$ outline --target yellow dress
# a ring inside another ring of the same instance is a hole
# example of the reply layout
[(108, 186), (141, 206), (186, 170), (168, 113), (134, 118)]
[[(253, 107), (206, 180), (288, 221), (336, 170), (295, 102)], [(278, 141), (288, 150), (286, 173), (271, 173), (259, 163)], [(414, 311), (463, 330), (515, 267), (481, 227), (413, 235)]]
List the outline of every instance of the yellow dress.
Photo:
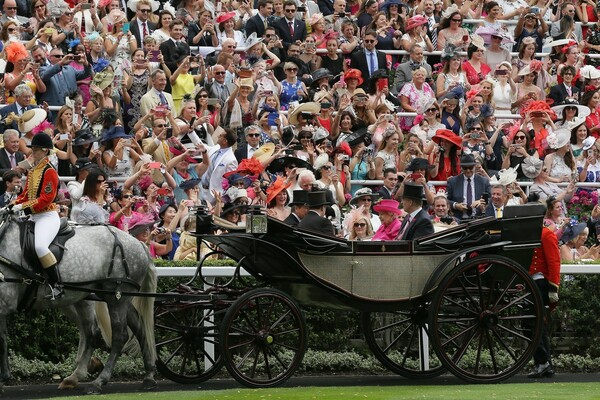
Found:
[(194, 76), (189, 73), (181, 74), (177, 77), (176, 81), (172, 86), (172, 95), (175, 107), (175, 116), (179, 115), (181, 108), (181, 102), (185, 94), (192, 94), (194, 90), (195, 85), (194, 80)]

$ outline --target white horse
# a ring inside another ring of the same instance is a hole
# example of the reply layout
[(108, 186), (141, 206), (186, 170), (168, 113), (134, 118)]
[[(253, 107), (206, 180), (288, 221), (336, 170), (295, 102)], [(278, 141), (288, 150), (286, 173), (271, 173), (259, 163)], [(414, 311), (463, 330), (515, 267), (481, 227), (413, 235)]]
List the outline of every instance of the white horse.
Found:
[[(117, 292), (155, 293), (157, 282), (156, 269), (145, 245), (128, 234), (113, 227), (101, 226), (76, 227), (76, 234), (66, 242), (66, 249), (58, 267), (65, 290), (65, 296), (52, 302), (44, 298), (49, 292), (49, 285), (40, 284), (34, 294), (26, 294), (27, 284), (17, 282), (22, 278), (33, 278), (34, 284), (44, 280), (42, 273), (33, 277), (34, 272), (23, 257), (20, 239), (20, 226), (23, 222), (8, 212), (0, 211), (0, 274), (0, 319), (0, 387), (11, 377), (8, 362), (6, 317), (16, 311), (21, 302), (35, 296), (34, 310), (58, 306), (78, 326), (80, 337), (75, 371), (62, 381), (59, 388), (75, 388), (79, 381), (87, 378), (89, 361), (94, 349), (100, 345), (102, 340), (95, 312), (95, 302), (85, 299), (92, 290), (106, 305), (110, 319), (110, 354), (103, 369), (90, 388), (90, 393), (101, 393), (101, 387), (109, 381), (116, 362), (128, 338), (128, 326), (140, 344), (145, 367), (144, 388), (156, 387), (155, 374), (156, 354), (153, 327), (153, 297), (137, 297), (124, 294), (120, 297)], [(29, 276), (18, 270), (18, 265), (29, 271)], [(113, 248), (120, 243), (113, 258)]]

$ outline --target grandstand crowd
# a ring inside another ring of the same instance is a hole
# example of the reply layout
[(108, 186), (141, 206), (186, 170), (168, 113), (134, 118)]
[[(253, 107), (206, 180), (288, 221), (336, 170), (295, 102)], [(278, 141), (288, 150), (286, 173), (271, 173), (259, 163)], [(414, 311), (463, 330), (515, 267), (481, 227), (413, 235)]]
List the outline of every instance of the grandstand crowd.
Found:
[(197, 259), (193, 218), (188, 218), (190, 206), (205, 205), (225, 232), (243, 228), (248, 205), (263, 205), (270, 216), (295, 226), (352, 240), (408, 240), (479, 217), (502, 217), (505, 206), (541, 201), (548, 205), (545, 223), (563, 244), (561, 254), (565, 260), (599, 259), (598, 246), (586, 247), (588, 234), (595, 238), (600, 207), (594, 207), (586, 223), (566, 215), (568, 202), (584, 201), (596, 206), (599, 193), (593, 188), (575, 186), (579, 182), (600, 182), (600, 43), (599, 8), (594, 1), (548, 0), (408, 0), (219, 0), (126, 1), (0, 0), (0, 63), (3, 145), (0, 151), (0, 205), (10, 204), (22, 188), (22, 179), (32, 166), (30, 140), (41, 131), (54, 138), (53, 164), (63, 181), (57, 200), (61, 214), (80, 224), (111, 224), (148, 243), (152, 256), (176, 259)]

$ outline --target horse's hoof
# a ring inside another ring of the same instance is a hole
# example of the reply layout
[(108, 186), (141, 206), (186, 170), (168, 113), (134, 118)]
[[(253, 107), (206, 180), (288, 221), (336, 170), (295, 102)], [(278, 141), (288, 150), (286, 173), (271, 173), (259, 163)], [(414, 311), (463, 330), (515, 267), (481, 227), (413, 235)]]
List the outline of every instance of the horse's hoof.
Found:
[(79, 383), (75, 380), (70, 378), (65, 378), (59, 385), (58, 389), (61, 390), (71, 390), (77, 388), (78, 384)]
[(94, 356), (92, 356), (88, 364), (88, 373), (91, 377), (99, 373), (103, 370), (104, 366), (103, 362), (98, 358)]
[(93, 384), (89, 386), (86, 393), (89, 394), (102, 394), (102, 388)]
[(157, 388), (157, 384), (156, 380), (152, 379), (144, 379), (142, 386), (143, 390), (153, 390)]

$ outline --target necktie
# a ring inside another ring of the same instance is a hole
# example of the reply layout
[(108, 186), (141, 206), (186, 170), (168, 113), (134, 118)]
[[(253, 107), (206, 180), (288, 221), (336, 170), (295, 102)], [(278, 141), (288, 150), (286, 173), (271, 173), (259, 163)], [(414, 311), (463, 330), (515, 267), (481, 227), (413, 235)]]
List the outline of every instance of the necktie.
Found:
[(293, 22), (288, 22), (289, 29), (292, 40), (293, 40), (294, 36), (294, 33)]
[(567, 93), (569, 97), (572, 96), (572, 91), (571, 87), (566, 85), (566, 87)]
[(84, 11), (81, 11), (81, 33), (85, 36), (86, 31), (85, 26), (85, 15)]
[(434, 51), (437, 50), (437, 31), (438, 30), (434, 29), (435, 23), (435, 16), (430, 16), (428, 22), (429, 30), (431, 33), (431, 39)]
[(411, 215), (407, 215), (404, 219), (401, 225), (400, 232), (398, 236), (398, 240), (402, 240), (410, 224), (411, 220)]
[(161, 92), (163, 91), (159, 92), (159, 97), (161, 106), (162, 105), (167, 105), (168, 103), (165, 96), (163, 92)]
[(374, 71), (374, 54), (375, 53), (371, 52), (369, 54), (369, 71), (370, 75), (372, 75)]
[(202, 177), (202, 183), (204, 186), (208, 186), (210, 181), (210, 178), (215, 168), (215, 165), (221, 150), (217, 150), (211, 155), (210, 160), (210, 164), (208, 168)]
[(502, 210), (501, 208), (497, 208), (496, 211), (496, 218), (502, 218), (503, 212), (502, 214)]
[(14, 154), (10, 154), (9, 159), (10, 157), (10, 162), (11, 168), (15, 168), (16, 166), (16, 162)]
[(142, 22), (143, 31), (142, 42), (143, 40), (148, 34), (148, 32), (146, 22)]
[(472, 212), (471, 205), (473, 202), (473, 195), (472, 191), (471, 178), (467, 178), (467, 192), (466, 196), (467, 206), (467, 210), (466, 212), (468, 216), (472, 215)]
[(267, 23), (267, 18), (265, 18), (263, 19), (264, 25), (265, 30), (266, 30), (268, 26)]

